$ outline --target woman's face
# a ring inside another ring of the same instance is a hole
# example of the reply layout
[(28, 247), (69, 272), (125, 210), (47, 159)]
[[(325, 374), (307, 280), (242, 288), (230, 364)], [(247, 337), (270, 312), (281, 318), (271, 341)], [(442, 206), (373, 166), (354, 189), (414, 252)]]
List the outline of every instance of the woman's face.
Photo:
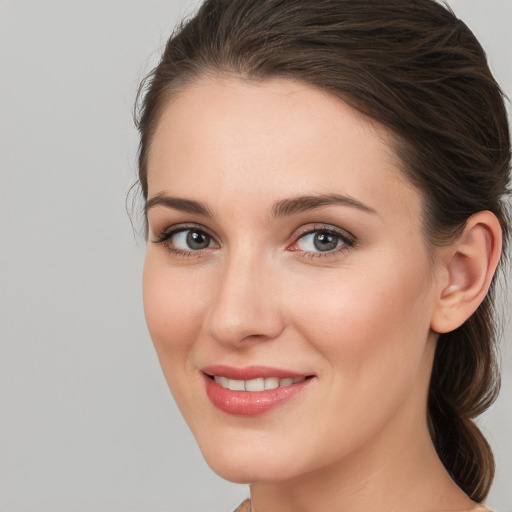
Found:
[(149, 238), (144, 273), (144, 302), (148, 326), (169, 386), (208, 463), (222, 476), (233, 481), (273, 481), (294, 478), (311, 471), (343, 466), (356, 457), (391, 456), (397, 439), (413, 444), (426, 433), (426, 397), (436, 338), (429, 325), (436, 301), (436, 277), (421, 230), (421, 196), (402, 175), (384, 128), (368, 120), (341, 101), (311, 87), (290, 81), (243, 82), (233, 79), (205, 80), (181, 92), (166, 108), (155, 133), (148, 163), (149, 192), (148, 201)]

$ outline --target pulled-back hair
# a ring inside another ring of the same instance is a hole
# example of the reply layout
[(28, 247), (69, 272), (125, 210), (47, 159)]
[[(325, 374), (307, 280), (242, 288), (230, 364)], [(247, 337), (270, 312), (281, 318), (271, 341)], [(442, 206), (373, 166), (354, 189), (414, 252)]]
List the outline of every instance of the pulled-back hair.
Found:
[[(430, 0), (207, 0), (194, 16), (180, 25), (169, 40), (160, 62), (141, 85), (137, 126), (140, 132), (139, 178), (143, 196), (147, 200), (147, 161), (153, 135), (161, 113), (174, 94), (205, 76), (227, 74), (255, 81), (273, 78), (286, 78), (315, 86), (332, 94), (388, 128), (405, 174), (422, 194), (425, 237), (433, 247), (449, 243), (459, 234), (472, 214), (485, 210), (493, 212), (500, 222), (506, 243), (509, 227), (505, 199), (509, 179), (510, 141), (506, 112), (501, 92), (488, 67), (484, 51), (468, 27), (447, 8)], [(474, 314), (456, 331), (440, 335), (434, 361), (428, 400), (429, 430), (439, 457), (454, 480), (473, 500), (482, 501), (488, 493), (494, 474), (494, 461), (490, 447), (473, 420), (493, 402), (499, 389), (495, 325), (493, 318), (494, 282), (487, 296)]]

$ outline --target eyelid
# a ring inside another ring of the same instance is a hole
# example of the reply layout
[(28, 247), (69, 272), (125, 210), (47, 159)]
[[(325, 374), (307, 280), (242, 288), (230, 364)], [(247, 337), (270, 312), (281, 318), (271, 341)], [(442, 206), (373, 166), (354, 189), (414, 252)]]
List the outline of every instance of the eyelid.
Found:
[(336, 226), (331, 224), (319, 223), (315, 223), (299, 228), (292, 237), (296, 240), (308, 234), (317, 232), (322, 231), (334, 234), (339, 236), (343, 239), (349, 243), (356, 244), (357, 239), (354, 235), (347, 230)]
[(205, 233), (213, 239), (216, 240), (216, 237), (205, 227), (199, 224), (191, 223), (182, 223), (168, 226), (158, 232), (154, 233), (152, 241), (154, 243), (162, 243), (169, 239), (172, 236), (177, 233), (189, 230), (194, 230)]

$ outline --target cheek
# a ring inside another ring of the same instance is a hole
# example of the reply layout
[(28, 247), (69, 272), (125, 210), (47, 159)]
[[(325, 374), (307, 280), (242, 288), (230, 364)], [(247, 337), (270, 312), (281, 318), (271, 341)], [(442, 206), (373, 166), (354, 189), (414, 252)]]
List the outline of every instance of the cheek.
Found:
[(182, 272), (177, 272), (163, 262), (159, 261), (159, 255), (155, 255), (148, 252), (144, 266), (143, 279), (143, 295), (145, 316), (149, 331), (162, 366), (165, 373), (169, 365), (179, 366), (183, 364), (182, 358), (186, 357), (201, 325), (202, 311), (201, 296), (198, 292), (194, 279)]
[(409, 268), (390, 256), (388, 262), (381, 260), (378, 268), (367, 265), (364, 274), (349, 268), (335, 279), (317, 279), (302, 293), (293, 294), (300, 329), (336, 371), (332, 373), (334, 379), (346, 378), (349, 373), (352, 379), (360, 379), (362, 385), (374, 385), (375, 381), (393, 373), (410, 371), (412, 376), (414, 365), (421, 359), (425, 342), (428, 336), (430, 322), (428, 296), (428, 285), (419, 268)]

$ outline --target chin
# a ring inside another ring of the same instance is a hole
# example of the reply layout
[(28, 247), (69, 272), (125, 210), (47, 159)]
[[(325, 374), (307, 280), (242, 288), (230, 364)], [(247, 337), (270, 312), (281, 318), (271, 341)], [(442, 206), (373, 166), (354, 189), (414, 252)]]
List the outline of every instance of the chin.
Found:
[(295, 477), (302, 472), (297, 465), (297, 453), (288, 454), (269, 446), (265, 447), (252, 445), (237, 446), (220, 444), (216, 447), (204, 446), (200, 444), (200, 448), (207, 463), (214, 472), (224, 479), (234, 483), (249, 484), (257, 482), (271, 482), (284, 481)]
[(287, 473), (282, 470), (270, 467), (266, 464), (243, 463), (239, 464), (229, 461), (225, 464), (221, 462), (217, 461), (210, 463), (210, 461), (206, 460), (211, 469), (222, 478), (228, 481), (239, 484), (252, 484), (258, 482), (276, 482), (290, 480), (298, 475), (291, 472)]

